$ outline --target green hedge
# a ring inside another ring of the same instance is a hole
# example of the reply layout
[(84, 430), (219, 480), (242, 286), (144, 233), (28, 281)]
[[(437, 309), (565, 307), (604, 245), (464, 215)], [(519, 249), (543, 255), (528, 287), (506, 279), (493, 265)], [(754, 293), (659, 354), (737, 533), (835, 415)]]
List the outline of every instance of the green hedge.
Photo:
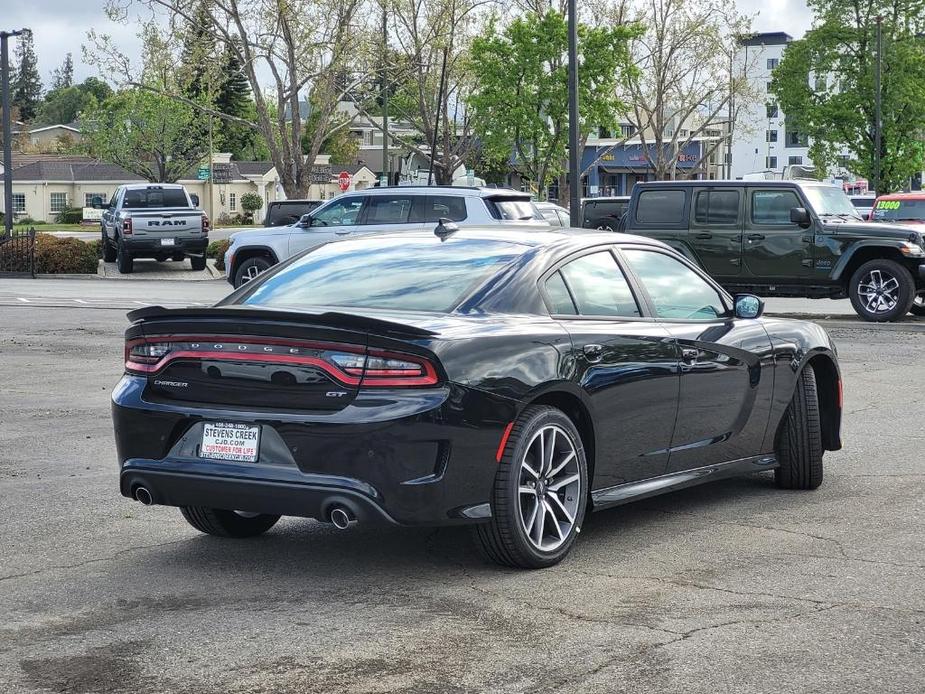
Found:
[(215, 266), (217, 270), (225, 271), (224, 258), (225, 253), (230, 245), (230, 241), (226, 239), (211, 242), (207, 248), (207, 257), (215, 259)]
[[(99, 240), (87, 243), (75, 238), (61, 238), (46, 234), (37, 234), (35, 242), (35, 272), (39, 274), (97, 274), (100, 248)], [(28, 256), (24, 253), (15, 255), (8, 245), (0, 246), (0, 258), (3, 265), (14, 271), (28, 271)]]
[(56, 214), (55, 222), (61, 224), (81, 224), (83, 217), (83, 212), (82, 208), (68, 208)]

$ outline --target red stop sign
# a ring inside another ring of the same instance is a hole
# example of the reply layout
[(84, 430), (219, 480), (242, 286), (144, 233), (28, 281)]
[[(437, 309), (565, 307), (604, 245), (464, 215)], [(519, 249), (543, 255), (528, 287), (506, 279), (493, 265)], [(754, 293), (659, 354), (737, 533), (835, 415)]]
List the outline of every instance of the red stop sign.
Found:
[(351, 184), (352, 180), (351, 176), (347, 171), (342, 171), (338, 176), (338, 183), (340, 190), (346, 192), (349, 188)]

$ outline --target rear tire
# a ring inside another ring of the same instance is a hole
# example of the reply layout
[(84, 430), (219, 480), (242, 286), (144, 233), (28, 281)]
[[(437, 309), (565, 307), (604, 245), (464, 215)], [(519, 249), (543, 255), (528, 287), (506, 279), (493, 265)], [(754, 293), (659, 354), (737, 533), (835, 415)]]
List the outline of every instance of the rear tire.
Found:
[(794, 394), (778, 430), (776, 450), (779, 466), (775, 471), (775, 481), (778, 487), (786, 489), (816, 489), (823, 482), (823, 450), (819, 404), (815, 375), (812, 366), (806, 365), (798, 377)]
[(526, 408), (511, 430), (497, 474), (491, 496), (492, 517), (490, 522), (473, 526), (473, 536), (483, 556), (494, 563), (526, 569), (544, 568), (557, 564), (570, 552), (584, 519), (588, 495), (587, 463), (580, 435), (571, 420), (560, 410), (547, 406), (531, 406)]
[(851, 277), (848, 288), (851, 304), (858, 315), (864, 320), (874, 322), (885, 322), (899, 320), (909, 312), (916, 295), (915, 281), (907, 268), (895, 261), (886, 259), (876, 259), (867, 262), (860, 266)]
[(127, 252), (121, 239), (119, 239), (117, 243), (116, 257), (117, 269), (120, 274), (129, 274), (133, 272), (133, 257)]
[(212, 535), (221, 537), (244, 538), (257, 536), (267, 531), (279, 520), (280, 516), (267, 514), (245, 515), (235, 511), (196, 506), (179, 507), (181, 512), (188, 523), (201, 532)]
[(251, 280), (261, 273), (272, 267), (273, 263), (269, 259), (264, 256), (257, 256), (244, 260), (239, 266), (235, 272), (234, 283), (236, 289)]
[(117, 256), (116, 251), (108, 239), (108, 238), (104, 228), (101, 233), (101, 241), (102, 257), (105, 262), (114, 262)]
[(206, 269), (207, 261), (205, 255), (201, 256), (202, 257), (192, 256), (190, 258), (191, 266), (192, 270), (197, 271), (201, 271)]

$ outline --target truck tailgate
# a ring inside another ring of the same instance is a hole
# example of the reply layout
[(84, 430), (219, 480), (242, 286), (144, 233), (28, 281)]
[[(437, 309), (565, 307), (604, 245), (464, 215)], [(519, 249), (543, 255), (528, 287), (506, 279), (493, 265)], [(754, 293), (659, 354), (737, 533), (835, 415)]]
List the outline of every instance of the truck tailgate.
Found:
[(156, 210), (158, 211), (132, 212), (131, 217), (133, 234), (137, 236), (153, 235), (162, 236), (182, 236), (186, 237), (202, 234), (202, 215), (199, 211), (185, 210)]

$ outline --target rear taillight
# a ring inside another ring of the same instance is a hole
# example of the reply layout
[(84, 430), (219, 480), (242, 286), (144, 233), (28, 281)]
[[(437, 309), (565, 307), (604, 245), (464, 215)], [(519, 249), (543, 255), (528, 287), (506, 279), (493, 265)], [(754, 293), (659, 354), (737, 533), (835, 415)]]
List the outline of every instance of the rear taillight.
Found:
[(209, 233), (211, 226), (210, 221), (207, 215), (203, 212), (202, 219), (202, 232), (205, 236)]
[(125, 371), (131, 374), (150, 374), (158, 372), (175, 360), (185, 359), (287, 364), (319, 368), (344, 385), (356, 387), (415, 387), (436, 385), (439, 380), (435, 367), (428, 359), (419, 356), (373, 349), (367, 351), (361, 346), (326, 343), (316, 343), (260, 338), (229, 338), (225, 336), (162, 336), (127, 340), (125, 346)]
[(129, 236), (133, 234), (133, 230), (132, 219), (128, 218), (123, 221), (122, 228), (122, 236)]

